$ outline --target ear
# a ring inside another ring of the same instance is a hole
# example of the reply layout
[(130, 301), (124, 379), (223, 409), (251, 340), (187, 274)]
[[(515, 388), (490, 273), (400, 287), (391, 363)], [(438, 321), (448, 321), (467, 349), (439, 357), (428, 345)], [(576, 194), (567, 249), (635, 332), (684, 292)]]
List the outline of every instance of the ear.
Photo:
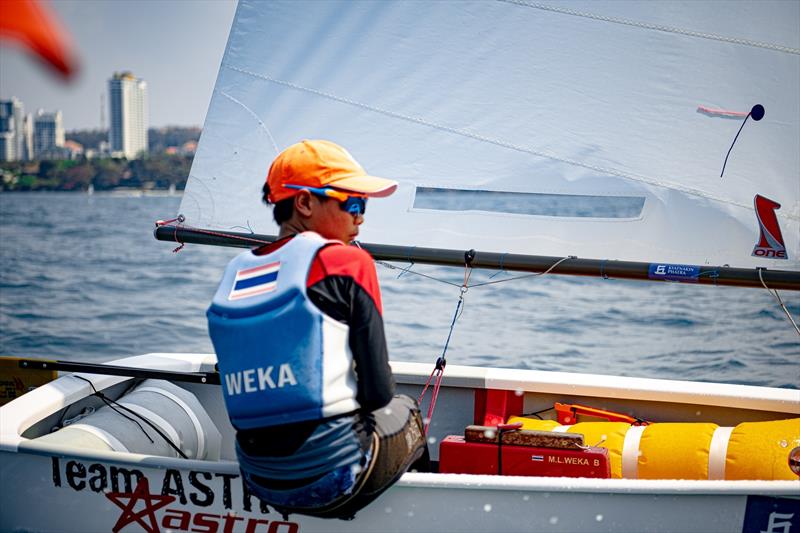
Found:
[(312, 214), (312, 194), (306, 190), (300, 190), (298, 194), (294, 198), (294, 211), (302, 218), (310, 218)]

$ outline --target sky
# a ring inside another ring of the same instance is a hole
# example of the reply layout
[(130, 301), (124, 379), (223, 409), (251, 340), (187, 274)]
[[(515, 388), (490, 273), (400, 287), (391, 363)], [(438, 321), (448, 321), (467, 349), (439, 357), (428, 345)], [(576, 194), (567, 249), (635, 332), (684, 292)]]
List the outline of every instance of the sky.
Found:
[[(202, 126), (210, 99), (236, 6), (236, 0), (42, 0), (70, 33), (80, 62), (78, 74), (65, 83), (28, 52), (5, 41), (0, 44), (0, 100), (14, 96), (23, 102), (26, 114), (41, 108), (47, 111), (61, 110), (66, 131), (101, 128), (101, 95), (107, 94), (107, 82), (114, 72), (128, 70), (148, 83), (149, 113), (150, 127), (175, 126)], [(108, 122), (108, 103), (105, 95), (105, 121)]]

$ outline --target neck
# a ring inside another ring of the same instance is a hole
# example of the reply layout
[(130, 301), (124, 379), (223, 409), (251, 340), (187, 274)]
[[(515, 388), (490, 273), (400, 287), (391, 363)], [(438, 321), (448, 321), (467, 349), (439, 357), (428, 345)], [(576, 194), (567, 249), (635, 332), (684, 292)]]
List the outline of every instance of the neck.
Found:
[(293, 219), (290, 219), (281, 225), (278, 237), (279, 239), (295, 235), (309, 230), (303, 224)]

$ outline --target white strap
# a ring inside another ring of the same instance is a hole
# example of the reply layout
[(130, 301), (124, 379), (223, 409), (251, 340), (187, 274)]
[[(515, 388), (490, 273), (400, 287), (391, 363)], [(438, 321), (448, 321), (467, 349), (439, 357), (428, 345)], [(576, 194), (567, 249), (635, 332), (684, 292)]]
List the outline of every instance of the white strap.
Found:
[(572, 426), (568, 425), (560, 425), (558, 426), (557, 426), (550, 431), (555, 432), (560, 432), (564, 433), (568, 431)]
[(709, 449), (708, 468), (708, 480), (725, 480), (725, 474), (726, 460), (728, 443), (734, 427), (717, 427), (714, 432), (711, 441)]
[(638, 469), (639, 449), (641, 437), (647, 426), (631, 426), (626, 433), (624, 440), (622, 454), (622, 478), (627, 479), (637, 479), (638, 475)]

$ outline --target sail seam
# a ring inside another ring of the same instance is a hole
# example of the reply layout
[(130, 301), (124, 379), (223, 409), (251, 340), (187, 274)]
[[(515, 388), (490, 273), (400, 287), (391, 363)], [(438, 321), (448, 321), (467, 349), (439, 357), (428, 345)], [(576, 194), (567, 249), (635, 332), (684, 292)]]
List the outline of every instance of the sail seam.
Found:
[[(651, 177), (594, 165), (559, 156), (468, 131), (451, 127), (420, 118), (377, 107), (284, 80), (278, 79), (227, 64), (225, 68), (268, 81), (275, 84), (306, 92), (342, 103), (410, 122), (437, 129), (450, 133), (536, 156), (560, 162), (594, 171), (627, 179), (666, 189), (678, 191), (692, 196), (699, 197), (725, 204), (752, 210), (752, 205), (730, 200), (706, 193), (702, 191), (672, 183), (663, 182)], [(800, 218), (787, 213), (779, 216), (791, 219), (796, 219)]]
[(729, 43), (736, 44), (782, 52), (796, 55), (800, 55), (800, 49), (793, 48), (786, 46), (741, 38), (737, 38), (667, 26), (601, 15), (537, 3), (520, 0), (495, 0), (497, 1), (562, 14), (646, 29)]
[(237, 99), (223, 91), (219, 91), (220, 94), (245, 109), (259, 124), (263, 128), (270, 140), (277, 155), (281, 152), (277, 145), (269, 129), (259, 116), (243, 103)]

